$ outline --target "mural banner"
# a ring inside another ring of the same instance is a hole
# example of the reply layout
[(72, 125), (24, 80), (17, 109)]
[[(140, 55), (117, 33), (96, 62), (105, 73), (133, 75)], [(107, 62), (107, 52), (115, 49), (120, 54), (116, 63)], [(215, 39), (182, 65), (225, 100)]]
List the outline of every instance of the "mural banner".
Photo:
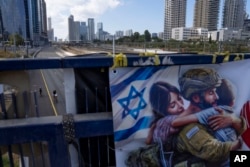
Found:
[(250, 105), (250, 70), (249, 66), (250, 60), (246, 60), (236, 61), (218, 64), (209, 64), (158, 66), (110, 68), (109, 72), (110, 88), (112, 104), (114, 127), (114, 135), (116, 159), (117, 166), (122, 167), (128, 166), (132, 167), (149, 166), (185, 166), (185, 164), (196, 166), (230, 166), (229, 156), (231, 151), (242, 150), (249, 150), (250, 144), (250, 129), (249, 131)]

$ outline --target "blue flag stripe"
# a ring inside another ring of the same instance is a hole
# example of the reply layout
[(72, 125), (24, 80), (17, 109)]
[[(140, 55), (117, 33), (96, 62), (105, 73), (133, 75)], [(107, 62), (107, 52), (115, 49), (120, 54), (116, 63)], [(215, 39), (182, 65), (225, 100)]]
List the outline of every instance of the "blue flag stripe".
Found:
[(125, 130), (117, 131), (114, 133), (115, 142), (117, 142), (123, 140), (127, 138), (139, 130), (140, 130), (144, 129), (149, 128), (150, 124), (152, 120), (152, 116), (146, 116), (148, 117), (143, 117), (138, 120), (134, 126), (130, 128)]
[(149, 78), (153, 75), (158, 71), (162, 69), (166, 68), (166, 66), (162, 66), (160, 67), (156, 67), (144, 68), (140, 68), (133, 74), (129, 77), (123, 80), (121, 80), (123, 81), (117, 84), (118, 85), (113, 85), (110, 87), (111, 93), (113, 97), (117, 95), (122, 89), (123, 91), (125, 87), (129, 85), (133, 82), (137, 80), (145, 80)]

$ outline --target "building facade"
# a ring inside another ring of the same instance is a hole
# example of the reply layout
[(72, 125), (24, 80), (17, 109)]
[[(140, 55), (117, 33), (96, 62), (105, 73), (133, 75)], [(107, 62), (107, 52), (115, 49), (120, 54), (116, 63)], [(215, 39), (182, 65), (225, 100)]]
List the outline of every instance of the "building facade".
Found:
[(196, 0), (195, 3), (193, 23), (193, 27), (197, 27), (206, 28), (210, 31), (212, 31), (217, 30), (218, 20), (219, 20), (219, 16), (220, 0)]
[(86, 22), (80, 22), (80, 40), (83, 41), (87, 41), (87, 27)]
[(181, 27), (185, 27), (186, 11), (187, 0), (165, 0), (165, 4), (164, 21), (164, 40), (168, 40), (171, 38), (172, 28)]
[(131, 29), (127, 30), (126, 30), (124, 35), (127, 36), (132, 36), (133, 34), (133, 30)]
[(246, 19), (244, 20), (243, 29), (245, 31), (250, 32), (250, 19)]
[(95, 23), (94, 25), (94, 19), (92, 18), (88, 18), (88, 41), (93, 41), (95, 38), (95, 25), (94, 27)]
[(69, 42), (74, 41), (75, 41), (75, 36), (74, 31), (75, 27), (74, 29), (75, 26), (74, 21), (74, 16), (72, 15), (70, 15), (68, 19), (68, 40)]
[(227, 28), (242, 29), (244, 24), (244, 21), (246, 17), (246, 0), (224, 0), (223, 15), (222, 28)]
[(193, 40), (198, 40), (207, 41), (208, 39), (208, 30), (205, 28), (189, 28), (183, 27), (179, 27), (177, 28), (173, 28), (172, 31), (172, 37), (170, 38), (180, 41), (184, 41), (192, 39)]
[(36, 46), (42, 45), (48, 41), (47, 34), (47, 23), (46, 6), (46, 2), (43, 0), (28, 0), (28, 4), (30, 9), (29, 17), (30, 16), (32, 23), (32, 27), (31, 34), (32, 32), (33, 45)]
[(104, 35), (103, 31), (104, 33), (103, 28), (103, 24), (104, 23), (100, 22), (98, 24), (97, 22), (97, 27), (96, 38), (99, 40), (103, 41), (104, 39)]
[(124, 37), (124, 32), (120, 30), (119, 30), (115, 32), (115, 39), (118, 39)]
[(47, 29), (48, 39), (50, 41), (54, 41), (54, 29), (52, 27), (52, 21), (50, 16), (48, 19), (48, 31)]
[(2, 34), (1, 35), (6, 38), (3, 40), (8, 40), (8, 38), (10, 35), (17, 34), (24, 38), (25, 39), (27, 38), (26, 23), (25, 17), (22, 17), (26, 15), (25, 12), (24, 1), (22, 0), (11, 0), (5, 1), (1, 0), (0, 2), (1, 22), (1, 30)]
[(80, 42), (80, 21), (75, 21), (74, 24), (74, 30), (75, 42), (78, 42), (76, 43)]

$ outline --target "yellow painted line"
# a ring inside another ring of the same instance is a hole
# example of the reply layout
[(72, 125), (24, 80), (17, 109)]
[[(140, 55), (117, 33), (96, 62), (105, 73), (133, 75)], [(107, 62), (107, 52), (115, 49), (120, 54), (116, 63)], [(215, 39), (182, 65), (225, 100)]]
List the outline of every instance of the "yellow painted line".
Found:
[(50, 94), (46, 81), (44, 76), (42, 70), (40, 70), (42, 76), (46, 89), (49, 96), (50, 101), (54, 112), (55, 116), (58, 116), (58, 114), (53, 102), (53, 101)]

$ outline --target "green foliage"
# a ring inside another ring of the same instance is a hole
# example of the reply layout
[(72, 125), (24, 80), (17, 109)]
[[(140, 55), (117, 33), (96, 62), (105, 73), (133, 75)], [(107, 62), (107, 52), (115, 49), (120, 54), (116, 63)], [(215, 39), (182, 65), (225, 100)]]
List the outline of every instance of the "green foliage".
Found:
[[(133, 32), (135, 33), (131, 36), (125, 36), (116, 40), (116, 44), (118, 45), (122, 45), (130, 47), (139, 48), (157, 48), (169, 51), (184, 52), (196, 52), (194, 53), (199, 52), (208, 53), (212, 54), (219, 51), (223, 52), (225, 51), (229, 51), (230, 53), (243, 52), (249, 52), (250, 50), (250, 42), (246, 41), (239, 40), (239, 41), (235, 40), (231, 41), (224, 41), (220, 43), (217, 41), (213, 41), (211, 36), (211, 34), (207, 40), (197, 39), (190, 39), (186, 41), (179, 41), (174, 39), (170, 39), (166, 41), (157, 37), (152, 38), (150, 32), (147, 30), (145, 30), (143, 35), (138, 32)], [(103, 42), (107, 44), (112, 44), (112, 41), (108, 41)]]
[(148, 30), (145, 30), (144, 33), (145, 40), (146, 42), (150, 42), (151, 40), (151, 35)]
[(24, 39), (18, 34), (13, 35), (15, 34), (13, 34), (9, 36), (9, 43), (12, 45), (16, 44), (16, 46), (23, 45), (24, 43)]
[(140, 37), (140, 33), (139, 32), (135, 32), (132, 37), (134, 40), (134, 41), (138, 41)]

